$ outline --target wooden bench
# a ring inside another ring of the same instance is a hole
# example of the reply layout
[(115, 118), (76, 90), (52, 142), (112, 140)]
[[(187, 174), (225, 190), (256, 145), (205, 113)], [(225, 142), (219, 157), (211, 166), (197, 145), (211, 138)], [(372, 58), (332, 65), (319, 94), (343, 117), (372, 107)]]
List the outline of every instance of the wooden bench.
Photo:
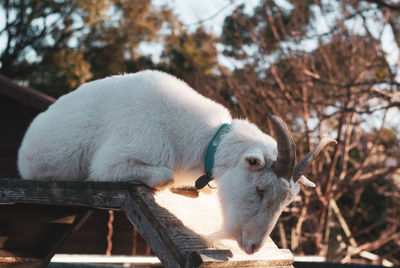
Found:
[(85, 221), (94, 209), (123, 210), (132, 223), (146, 240), (165, 267), (292, 267), (293, 257), (290, 251), (286, 249), (278, 249), (272, 240), (268, 240), (260, 251), (253, 255), (248, 255), (239, 249), (235, 241), (225, 240), (211, 244), (205, 237), (219, 229), (222, 223), (222, 218), (218, 200), (215, 193), (209, 194), (200, 193), (197, 198), (191, 198), (173, 193), (168, 190), (156, 192), (141, 184), (129, 183), (49, 181), (32, 181), (17, 179), (0, 179), (0, 267), (43, 267), (47, 265), (56, 250), (68, 236), (72, 232), (77, 230)]

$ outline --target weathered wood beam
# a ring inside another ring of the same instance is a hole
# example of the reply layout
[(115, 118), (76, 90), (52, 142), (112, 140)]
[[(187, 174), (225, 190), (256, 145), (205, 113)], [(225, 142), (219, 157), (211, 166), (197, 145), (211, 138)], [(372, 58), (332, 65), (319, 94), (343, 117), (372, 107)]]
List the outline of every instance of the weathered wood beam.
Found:
[(57, 181), (31, 180), (12, 179), (0, 179), (0, 203), (7, 204), (19, 203), (40, 204), (63, 205), (70, 205), (91, 207), (95, 208), (120, 209), (125, 199), (129, 197), (129, 193), (132, 187), (137, 187), (137, 184), (123, 183), (97, 182)]
[(29, 257), (21, 257), (19, 254), (1, 249), (0, 250), (0, 267), (10, 267), (17, 268), (30, 267), (34, 268), (39, 267), (44, 267), (43, 261), (41, 258)]

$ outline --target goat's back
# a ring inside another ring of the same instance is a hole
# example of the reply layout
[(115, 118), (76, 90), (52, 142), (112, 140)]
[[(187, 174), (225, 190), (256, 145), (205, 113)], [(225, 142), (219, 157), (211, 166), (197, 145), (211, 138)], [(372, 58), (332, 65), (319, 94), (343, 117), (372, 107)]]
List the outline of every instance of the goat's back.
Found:
[[(136, 146), (162, 146), (162, 142), (169, 151), (178, 143), (180, 148), (191, 145), (193, 141), (193, 133), (202, 129), (212, 128), (222, 123), (230, 120), (230, 114), (224, 107), (199, 94), (182, 81), (170, 75), (156, 71), (144, 71), (138, 73), (118, 76), (114, 76), (84, 84), (72, 92), (61, 97), (44, 112), (38, 115), (32, 122), (26, 133), (19, 151), (18, 165), (21, 176), (27, 179), (52, 178), (61, 179), (82, 179), (87, 178), (92, 157), (101, 146), (112, 137), (128, 145), (131, 140), (141, 140)], [(176, 156), (175, 152), (168, 152), (169, 156)]]

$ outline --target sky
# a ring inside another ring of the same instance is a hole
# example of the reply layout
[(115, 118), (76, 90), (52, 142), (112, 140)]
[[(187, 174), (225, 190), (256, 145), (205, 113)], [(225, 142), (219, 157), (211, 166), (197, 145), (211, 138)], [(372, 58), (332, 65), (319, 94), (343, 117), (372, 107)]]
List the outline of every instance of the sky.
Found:
[[(246, 8), (249, 13), (259, 2), (259, 0), (238, 0), (233, 2), (229, 0), (204, 0), (200, 1), (196, 0), (183, 0), (163, 1), (159, 0), (153, 2), (165, 2), (170, 3), (170, 5), (176, 13), (185, 24), (189, 30), (195, 29), (199, 21), (205, 20), (204, 25), (207, 30), (211, 30), (214, 34), (219, 35), (221, 34), (221, 26), (225, 17), (229, 14), (238, 6), (246, 2)], [(285, 2), (280, 0), (279, 2)]]

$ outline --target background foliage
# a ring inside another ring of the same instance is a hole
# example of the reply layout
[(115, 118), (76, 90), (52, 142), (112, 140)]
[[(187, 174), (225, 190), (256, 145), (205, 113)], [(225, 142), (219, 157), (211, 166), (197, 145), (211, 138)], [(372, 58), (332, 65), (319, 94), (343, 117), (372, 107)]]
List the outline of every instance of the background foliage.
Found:
[[(399, 108), (400, 104), (398, 55), (389, 53), (384, 48), (387, 43), (398, 49), (400, 45), (400, 6), (397, 1), (385, 0), (343, 1), (297, 0), (278, 1), (264, 0), (249, 12), (244, 3), (226, 1), (235, 9), (224, 20), (220, 35), (215, 35), (200, 22), (195, 30), (189, 30), (168, 6), (155, 5), (149, 0), (112, 0), (104, 1), (82, 0), (47, 1), (31, 0), (0, 0), (5, 19), (0, 31), (1, 42), (5, 43), (0, 52), (0, 73), (56, 97), (69, 92), (84, 82), (110, 75), (137, 71), (149, 68), (162, 70), (177, 75), (203, 94), (227, 106), (236, 117), (246, 117), (271, 134), (267, 119), (267, 114), (278, 114), (290, 124), (297, 144), (297, 156), (302, 157), (322, 135), (330, 135), (338, 140), (338, 145), (324, 156), (309, 172), (308, 177), (317, 181), (317, 189), (303, 189), (301, 197), (286, 209), (272, 235), (279, 246), (292, 249), (295, 254), (309, 254), (325, 256), (329, 261), (387, 263), (400, 264), (400, 194)], [(154, 55), (140, 53), (140, 45), (153, 47)], [(384, 40), (388, 33), (394, 40)]]

